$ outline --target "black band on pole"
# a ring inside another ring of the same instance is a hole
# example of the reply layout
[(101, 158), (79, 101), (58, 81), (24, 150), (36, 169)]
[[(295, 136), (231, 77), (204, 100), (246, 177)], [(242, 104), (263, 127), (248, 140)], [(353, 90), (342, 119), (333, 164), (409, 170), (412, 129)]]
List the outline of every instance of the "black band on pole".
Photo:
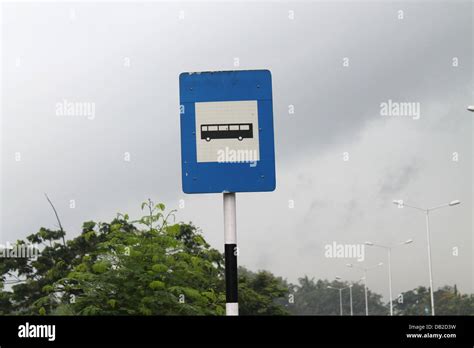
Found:
[(236, 244), (225, 244), (225, 272), (226, 294), (226, 303), (238, 303), (238, 288), (237, 265), (237, 255)]

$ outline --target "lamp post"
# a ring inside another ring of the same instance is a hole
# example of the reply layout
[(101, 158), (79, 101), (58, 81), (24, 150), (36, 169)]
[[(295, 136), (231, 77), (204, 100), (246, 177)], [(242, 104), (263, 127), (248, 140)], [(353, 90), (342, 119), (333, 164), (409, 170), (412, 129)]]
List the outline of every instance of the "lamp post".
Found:
[[(345, 288), (349, 288), (350, 296), (350, 315), (353, 316), (353, 312), (352, 299), (352, 284), (349, 284), (349, 286)], [(342, 278), (338, 276), (336, 276), (335, 279), (341, 281), (342, 281)]]
[(326, 288), (331, 289), (337, 290), (339, 291), (340, 305), (340, 313), (341, 317), (343, 315), (342, 304), (342, 290), (347, 289), (345, 288), (349, 288), (347, 287), (340, 288), (329, 286)]
[(427, 245), (428, 260), (429, 272), (430, 296), (431, 300), (431, 312), (434, 317), (435, 313), (434, 298), (433, 281), (432, 272), (431, 249), (430, 233), (429, 218), (429, 212), (442, 208), (458, 205), (461, 203), (459, 200), (450, 201), (452, 202), (445, 204), (426, 209), (418, 207), (405, 204), (402, 200), (395, 200), (392, 202), (400, 208), (407, 207), (415, 209), (421, 211), (425, 214), (426, 225)]
[(353, 316), (353, 308), (352, 293), (352, 286), (354, 285), (350, 284), (349, 286), (350, 298), (350, 315)]
[(390, 315), (393, 316), (393, 312), (392, 293), (392, 284), (391, 263), (391, 250), (396, 247), (412, 243), (414, 241), (411, 239), (409, 239), (405, 241), (404, 242), (393, 245), (388, 246), (370, 242), (370, 241), (365, 242), (366, 245), (371, 246), (379, 247), (387, 250), (388, 254), (388, 266), (389, 282), (389, 286), (390, 308)]
[[(350, 298), (350, 315), (353, 316), (353, 307), (352, 292), (352, 288), (354, 284), (354, 283), (351, 283), (347, 288), (349, 288)], [(342, 280), (342, 278), (338, 276), (335, 276), (336, 280)], [(360, 280), (356, 282), (355, 283), (358, 283)]]
[(372, 269), (382, 266), (384, 264), (381, 262), (376, 265), (371, 267), (362, 267), (352, 264), (346, 264), (346, 266), (352, 268), (356, 268), (362, 270), (364, 274), (364, 277), (361, 279), (364, 279), (365, 302), (366, 317), (367, 315), (368, 317), (368, 300), (367, 281), (367, 272)]

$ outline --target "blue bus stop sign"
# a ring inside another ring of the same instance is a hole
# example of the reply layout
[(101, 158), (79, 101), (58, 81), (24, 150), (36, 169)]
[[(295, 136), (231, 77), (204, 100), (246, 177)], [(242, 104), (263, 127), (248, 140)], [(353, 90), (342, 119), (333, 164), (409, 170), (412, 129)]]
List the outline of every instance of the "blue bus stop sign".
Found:
[(180, 78), (181, 157), (182, 163), (182, 184), (184, 193), (209, 193), (273, 191), (276, 187), (271, 73), (267, 70), (255, 70), (251, 71), (228, 71), (193, 73), (181, 73)]

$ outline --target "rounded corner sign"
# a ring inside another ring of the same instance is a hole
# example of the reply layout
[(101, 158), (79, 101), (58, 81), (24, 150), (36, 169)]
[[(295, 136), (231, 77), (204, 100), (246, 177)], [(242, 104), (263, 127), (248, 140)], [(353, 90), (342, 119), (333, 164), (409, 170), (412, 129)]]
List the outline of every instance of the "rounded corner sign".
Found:
[(179, 77), (180, 103), (182, 186), (185, 193), (255, 192), (264, 191), (273, 191), (276, 185), (271, 74), (269, 70), (250, 70), (246, 71), (227, 71), (192, 73), (181, 73)]

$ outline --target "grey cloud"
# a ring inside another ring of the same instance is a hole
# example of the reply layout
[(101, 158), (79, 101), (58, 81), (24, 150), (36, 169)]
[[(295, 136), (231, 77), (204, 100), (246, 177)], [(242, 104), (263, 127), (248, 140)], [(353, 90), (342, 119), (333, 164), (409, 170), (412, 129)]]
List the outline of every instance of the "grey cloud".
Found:
[(391, 167), (385, 174), (380, 188), (380, 195), (387, 200), (394, 199), (394, 195), (398, 193), (409, 184), (410, 181), (417, 181), (417, 173), (419, 172), (419, 168), (417, 164), (413, 163), (405, 166), (402, 168), (395, 168)]
[[(140, 215), (139, 203), (149, 197), (162, 200), (172, 209), (183, 198), (187, 206), (176, 214), (179, 221), (193, 221), (216, 249), (222, 244), (222, 204), (220, 195), (185, 196), (181, 190), (180, 168), (178, 75), (183, 71), (234, 70), (233, 58), (240, 57), (240, 69), (268, 68), (272, 71), (277, 165), (277, 190), (271, 193), (238, 194), (238, 236), (242, 254), (239, 262), (252, 268), (266, 268), (293, 281), (304, 275), (333, 278), (336, 273), (355, 278), (340, 261), (323, 258), (322, 247), (328, 241), (355, 243), (369, 238), (388, 242), (411, 236), (417, 240), (394, 265), (396, 285), (401, 290), (426, 282), (424, 264), (409, 261), (424, 253), (422, 234), (424, 220), (410, 212), (394, 209), (390, 202), (395, 197), (417, 199), (423, 205), (453, 197), (464, 200), (462, 207), (438, 213), (433, 224), (436, 275), (438, 284), (457, 282), (461, 289), (472, 290), (472, 248), (456, 260), (456, 271), (445, 247), (453, 244), (472, 246), (472, 193), (465, 188), (472, 186), (472, 119), (464, 115), (465, 103), (472, 100), (472, 3), (443, 1), (434, 3), (393, 2), (211, 3), (120, 3), (74, 4), (76, 20), (69, 20), (70, 3), (3, 4), (2, 69), (2, 178), (0, 238), (8, 240), (25, 237), (42, 226), (53, 226), (55, 221), (42, 193), (47, 192), (56, 204), (68, 233), (76, 235), (83, 220), (109, 220), (119, 211)], [(378, 105), (389, 99), (421, 102), (422, 118), (417, 121), (382, 118)], [(63, 99), (96, 102), (95, 120), (55, 116), (54, 105)], [(382, 273), (370, 281), (375, 290), (386, 294), (386, 276)], [(367, 256), (370, 263), (385, 256), (374, 249)], [(452, 151), (460, 151), (462, 160), (455, 164), (449, 159)], [(405, 20), (399, 21), (396, 17), (397, 9), (405, 10)], [(340, 160), (343, 151), (351, 152), (350, 162)], [(295, 10), (295, 21), (288, 20), (288, 8)], [(451, 67), (452, 57), (459, 57), (460, 67)], [(76, 199), (77, 209), (68, 209), (69, 199)], [(349, 57), (351, 67), (343, 68), (342, 58)], [(15, 152), (22, 152), (22, 162), (14, 162)], [(288, 115), (289, 104), (295, 105), (295, 115)], [(123, 160), (124, 152), (132, 154), (130, 163)], [(178, 20), (179, 10), (185, 10), (185, 20)], [(295, 200), (295, 209), (288, 209), (289, 199)], [(130, 67), (124, 67), (124, 58), (130, 58)], [(21, 57), (21, 66), (14, 64)], [(453, 230), (449, 236), (442, 231)]]

